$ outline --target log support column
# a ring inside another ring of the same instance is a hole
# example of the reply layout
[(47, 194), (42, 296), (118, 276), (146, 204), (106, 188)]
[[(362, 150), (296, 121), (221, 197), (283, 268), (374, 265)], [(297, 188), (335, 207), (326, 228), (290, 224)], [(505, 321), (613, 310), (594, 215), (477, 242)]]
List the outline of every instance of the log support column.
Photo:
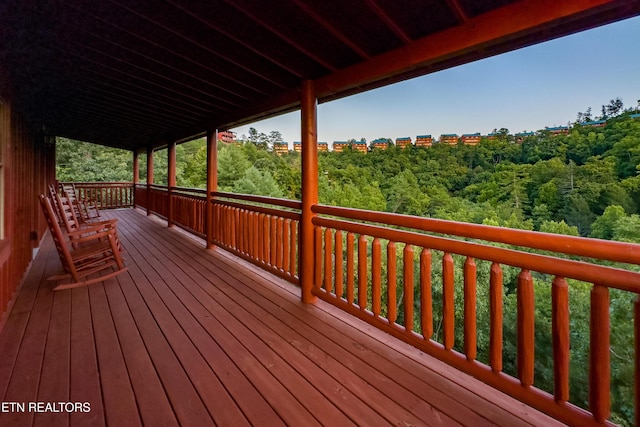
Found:
[(151, 185), (153, 185), (154, 168), (154, 164), (153, 159), (154, 152), (152, 148), (148, 148), (147, 151), (147, 189), (146, 187), (147, 193), (147, 216), (151, 215), (152, 211), (152, 202), (153, 200), (151, 196)]
[(172, 227), (174, 214), (173, 209), (173, 192), (177, 182), (176, 175), (176, 142), (171, 142), (168, 146), (167, 153), (168, 151), (168, 165), (167, 188), (168, 196), (167, 217), (167, 221), (168, 227)]
[(209, 130), (207, 133), (207, 185), (206, 208), (206, 242), (207, 248), (213, 248), (214, 224), (214, 209), (213, 202), (214, 198), (213, 193), (217, 191), (217, 146), (218, 134), (217, 130)]
[(318, 203), (318, 173), (317, 150), (317, 99), (315, 93), (313, 81), (304, 81), (302, 87), (301, 112), (302, 184), (302, 207), (300, 227), (299, 250), (299, 272), (301, 288), (301, 298), (304, 303), (313, 303), (317, 298), (311, 293), (314, 286), (315, 255), (314, 250), (314, 227), (312, 221), (315, 215), (312, 211), (312, 206)]

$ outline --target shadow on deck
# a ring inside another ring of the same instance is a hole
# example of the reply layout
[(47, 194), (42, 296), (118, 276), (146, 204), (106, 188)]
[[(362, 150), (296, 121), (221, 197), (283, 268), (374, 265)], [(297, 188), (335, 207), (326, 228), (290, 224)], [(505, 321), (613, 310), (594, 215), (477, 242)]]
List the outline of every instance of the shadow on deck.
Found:
[[(223, 251), (204, 251), (204, 243), (130, 209), (105, 212), (105, 216), (119, 218), (118, 226), (129, 271), (101, 284), (54, 293), (44, 279), (59, 269), (59, 260), (49, 238), (45, 239), (0, 336), (0, 425), (103, 425), (121, 426), (150, 425), (293, 425), (476, 425), (553, 425), (556, 421), (326, 304), (304, 305), (299, 300), (299, 289)], [(65, 402), (87, 402), (82, 406), (69, 405)]]

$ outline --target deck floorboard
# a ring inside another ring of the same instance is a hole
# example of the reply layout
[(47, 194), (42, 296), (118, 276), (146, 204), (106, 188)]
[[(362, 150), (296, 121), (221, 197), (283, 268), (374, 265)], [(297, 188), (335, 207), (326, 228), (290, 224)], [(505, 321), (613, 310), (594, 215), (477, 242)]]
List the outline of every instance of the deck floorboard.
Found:
[(202, 241), (132, 209), (105, 211), (104, 217), (119, 218), (118, 227), (128, 271), (113, 279), (84, 288), (55, 292), (45, 279), (60, 268), (54, 246), (46, 238), (24, 283), (0, 336), (0, 397), (2, 402), (89, 402), (90, 412), (13, 411), (0, 413), (0, 425), (24, 426), (177, 425), (209, 426), (274, 425), (310, 426), (385, 425), (553, 425), (557, 422), (322, 302), (312, 305), (302, 304), (296, 287), (222, 250), (204, 250)]

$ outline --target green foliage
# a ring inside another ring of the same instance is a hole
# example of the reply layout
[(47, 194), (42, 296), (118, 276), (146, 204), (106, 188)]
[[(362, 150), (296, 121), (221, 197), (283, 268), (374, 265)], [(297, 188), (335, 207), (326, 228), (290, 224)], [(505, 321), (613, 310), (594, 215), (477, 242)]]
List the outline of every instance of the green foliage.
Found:
[(133, 161), (133, 155), (128, 151), (100, 146), (64, 138), (56, 138), (56, 178), (60, 181), (91, 182), (105, 182), (132, 181)]

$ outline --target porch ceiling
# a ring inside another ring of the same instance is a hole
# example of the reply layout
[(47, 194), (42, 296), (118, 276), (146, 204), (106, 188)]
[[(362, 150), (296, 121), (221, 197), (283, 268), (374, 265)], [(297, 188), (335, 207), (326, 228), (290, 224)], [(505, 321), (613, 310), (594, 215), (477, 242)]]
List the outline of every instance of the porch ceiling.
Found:
[(640, 14), (640, 1), (582, 0), (352, 0), (347, 2), (334, 0), (223, 0), (209, 1), (177, 0), (148, 1), (140, 0), (50, 0), (5, 0), (0, 3), (0, 61), (5, 69), (0, 74), (0, 83), (14, 89), (18, 104), (49, 133), (131, 150), (160, 145), (204, 131), (208, 127), (225, 128), (298, 108), (298, 89), (303, 79), (315, 80), (319, 98), (322, 102), (597, 26)]

